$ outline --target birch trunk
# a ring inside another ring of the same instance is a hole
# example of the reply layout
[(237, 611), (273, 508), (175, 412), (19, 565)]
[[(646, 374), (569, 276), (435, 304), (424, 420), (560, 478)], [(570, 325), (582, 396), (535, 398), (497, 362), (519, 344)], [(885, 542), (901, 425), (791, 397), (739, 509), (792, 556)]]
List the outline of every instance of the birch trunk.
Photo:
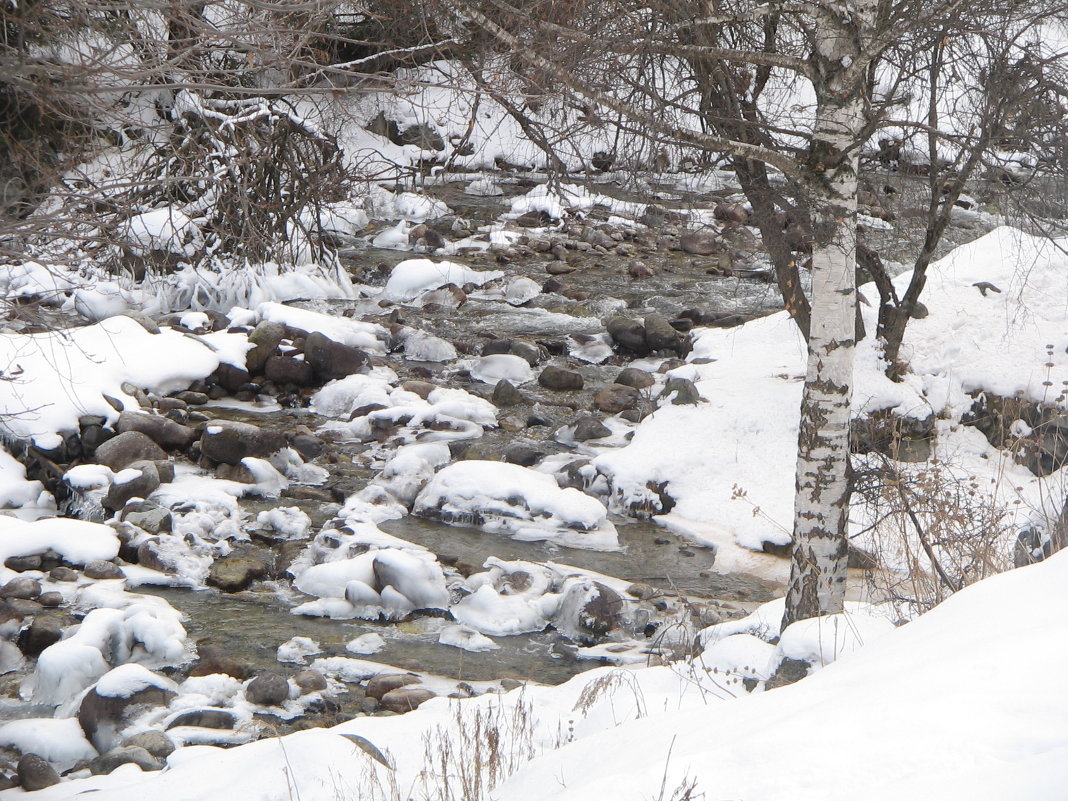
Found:
[(866, 70), (861, 63), (866, 36), (870, 34), (874, 14), (871, 0), (852, 3), (829, 3), (815, 6), (817, 38), (814, 51), (817, 118), (807, 164), (813, 225), (811, 312), (807, 370), (803, 393), (799, 435), (791, 573), (783, 624), (843, 610), (847, 561), (846, 527), (851, 489), (849, 466), (849, 426), (855, 339), (856, 291), (856, 221), (858, 153), (867, 117)]

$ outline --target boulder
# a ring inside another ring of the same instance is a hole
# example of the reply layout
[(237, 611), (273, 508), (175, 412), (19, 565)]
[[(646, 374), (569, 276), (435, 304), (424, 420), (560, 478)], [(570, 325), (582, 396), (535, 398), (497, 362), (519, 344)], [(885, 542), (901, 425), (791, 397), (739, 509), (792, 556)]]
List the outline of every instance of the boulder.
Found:
[(43, 789), (59, 783), (60, 778), (56, 770), (43, 758), (35, 754), (27, 753), (20, 758), (17, 765), (17, 772), (20, 786), (24, 791), (29, 792)]
[(432, 691), (423, 688), (403, 687), (391, 691), (382, 696), (379, 700), (380, 705), (383, 709), (400, 714), (414, 710), (427, 700), (436, 697)]
[(115, 471), (119, 471), (137, 461), (146, 460), (163, 460), (167, 458), (166, 452), (147, 435), (139, 431), (128, 431), (111, 438), (99, 445), (95, 452), (95, 458), (98, 463), (103, 464)]
[(120, 434), (132, 431), (138, 431), (146, 435), (162, 448), (169, 450), (185, 450), (195, 439), (195, 432), (188, 427), (160, 415), (124, 411), (120, 415), (115, 427)]
[(644, 326), (640, 322), (625, 317), (617, 316), (609, 319), (606, 324), (607, 331), (612, 339), (619, 348), (639, 356), (647, 355), (648, 349), (646, 342), (646, 335)]
[(99, 580), (112, 580), (125, 578), (125, 575), (119, 566), (111, 562), (104, 560), (92, 560), (85, 565), (83, 571), (84, 575), (88, 578)]
[(143, 771), (153, 771), (162, 770), (165, 765), (163, 760), (153, 755), (144, 747), (127, 745), (113, 748), (89, 762), (90, 772), (94, 775), (104, 775), (109, 774), (121, 765), (130, 764), (135, 764)]
[(306, 339), (304, 347), (305, 360), (312, 368), (317, 378), (322, 382), (341, 378), (365, 370), (369, 363), (369, 356), (358, 348), (334, 341), (317, 332), (312, 332)]
[(281, 385), (291, 384), (300, 387), (312, 386), (315, 382), (314, 370), (308, 362), (291, 356), (271, 356), (266, 361), (264, 373), (268, 380)]
[(173, 518), (171, 512), (167, 509), (152, 503), (145, 502), (137, 505), (128, 505), (124, 508), (121, 519), (152, 535), (172, 532)]
[(231, 393), (235, 393), (251, 381), (251, 375), (249, 371), (229, 364), (221, 363), (213, 375), (217, 383)]
[(670, 323), (666, 318), (655, 314), (645, 315), (644, 324), (646, 345), (649, 351), (669, 350), (682, 355), (684, 354), (686, 340)]
[(556, 391), (569, 391), (582, 390), (584, 383), (582, 376), (576, 372), (551, 365), (544, 368), (539, 375), (538, 382), (542, 387)]
[(289, 684), (283, 677), (275, 673), (267, 672), (256, 677), (245, 687), (245, 698), (250, 703), (262, 706), (280, 706), (289, 698)]
[(19, 649), (25, 656), (36, 657), (48, 647), (61, 639), (63, 626), (60, 618), (52, 614), (37, 615), (28, 627), (19, 633), (17, 644)]
[(491, 398), (491, 402), (498, 407), (505, 407), (520, 404), (524, 401), (524, 397), (520, 390), (513, 385), (506, 379), (501, 379), (495, 386)]
[(694, 383), (688, 379), (680, 378), (673, 378), (668, 380), (660, 396), (662, 398), (671, 396), (671, 404), (676, 405), (695, 404), (703, 400)]
[(617, 414), (625, 410), (635, 408), (639, 402), (640, 396), (639, 390), (632, 387), (619, 384), (610, 384), (597, 391), (594, 396), (593, 403), (596, 409), (607, 414)]
[(596, 416), (588, 415), (580, 418), (575, 425), (573, 437), (575, 441), (582, 442), (593, 439), (598, 439), (611, 435), (611, 430), (604, 425)]
[(80, 725), (86, 736), (98, 751), (103, 753), (118, 744), (118, 732), (134, 713), (147, 707), (158, 706), (167, 706), (176, 695), (173, 691), (160, 687), (148, 686), (125, 696), (101, 696), (95, 688), (90, 689), (82, 699), (77, 716)]
[(146, 498), (161, 485), (161, 481), (158, 470), (153, 461), (140, 460), (131, 464), (128, 469), (135, 469), (140, 471), (140, 475), (110, 485), (102, 502), (104, 507), (113, 511), (121, 510), (130, 499), (137, 498)]
[(10, 599), (14, 598), (27, 599), (36, 599), (41, 593), (41, 585), (39, 580), (23, 576), (18, 576), (5, 583), (0, 589), (0, 598)]
[(255, 551), (245, 551), (236, 553), (217, 559), (211, 566), (207, 580), (207, 584), (229, 593), (238, 592), (247, 588), (255, 581), (264, 578), (269, 574), (270, 558)]
[(266, 457), (287, 445), (284, 434), (278, 431), (260, 428), (248, 423), (224, 421), (214, 421), (206, 426), (200, 440), (201, 454), (215, 462), (236, 465), (245, 457)]
[(621, 371), (615, 380), (616, 384), (632, 387), (638, 389), (644, 389), (652, 386), (655, 382), (654, 377), (646, 371), (637, 368), (629, 367)]
[(155, 730), (148, 730), (128, 737), (123, 743), (124, 746), (142, 748), (155, 758), (164, 759), (175, 751), (175, 744), (168, 736), (161, 731)]
[(279, 346), (286, 334), (285, 326), (280, 323), (272, 321), (264, 321), (259, 323), (249, 335), (248, 339), (253, 346), (246, 354), (246, 369), (251, 374), (257, 374), (261, 373), (268, 358), (276, 354)]
[(294, 682), (303, 694), (317, 692), (327, 689), (328, 685), (326, 678), (322, 673), (314, 669), (309, 668), (300, 671), (292, 677)]
[(420, 677), (412, 674), (378, 674), (367, 680), (365, 688), (366, 697), (380, 699), (389, 692), (420, 682)]
[(167, 726), (167, 730), (185, 726), (225, 730), (233, 729), (237, 721), (235, 715), (227, 710), (219, 709), (200, 709), (183, 712), (172, 720)]

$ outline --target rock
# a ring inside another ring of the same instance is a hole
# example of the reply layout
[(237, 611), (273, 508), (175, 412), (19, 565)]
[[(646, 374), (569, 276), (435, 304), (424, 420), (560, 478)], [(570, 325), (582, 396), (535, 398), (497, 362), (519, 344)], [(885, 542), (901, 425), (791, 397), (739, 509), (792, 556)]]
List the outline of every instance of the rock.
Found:
[(86, 736), (96, 749), (103, 753), (118, 744), (118, 732), (134, 713), (146, 707), (167, 706), (176, 694), (170, 690), (154, 686), (149, 686), (125, 696), (103, 696), (97, 693), (95, 688), (90, 689), (82, 699), (77, 715), (79, 723)]
[(529, 228), (537, 228), (546, 227), (552, 225), (554, 218), (546, 212), (538, 210), (529, 211), (517, 217), (514, 221), (518, 226)]
[(628, 263), (627, 272), (629, 277), (636, 280), (641, 280), (655, 276), (657, 271), (642, 261), (637, 260), (633, 260)]
[(293, 680), (302, 693), (309, 693), (318, 692), (327, 689), (328, 685), (327, 681), (323, 674), (317, 670), (309, 668), (300, 671), (293, 676)]
[(48, 647), (62, 639), (62, 622), (60, 618), (51, 614), (36, 616), (27, 628), (20, 632), (17, 643), (19, 649), (26, 657), (37, 657)]
[(172, 532), (173, 518), (171, 512), (167, 509), (151, 503), (146, 502), (135, 506), (127, 505), (124, 509), (120, 519), (139, 528), (152, 535)]
[(545, 452), (540, 450), (523, 445), (512, 445), (507, 448), (504, 454), (504, 461), (526, 467), (531, 467), (538, 463), (545, 456)]
[(66, 566), (59, 566), (52, 568), (49, 572), (49, 576), (53, 581), (62, 582), (75, 582), (78, 578), (77, 572), (71, 568)]
[(303, 459), (308, 460), (314, 459), (322, 454), (325, 448), (325, 443), (320, 439), (309, 431), (296, 431), (289, 438), (289, 445), (300, 454)]
[(625, 317), (617, 316), (609, 319), (606, 324), (606, 328), (613, 341), (622, 349), (639, 356), (647, 355), (648, 351), (644, 326), (640, 322)]
[(210, 399), (207, 393), (188, 390), (177, 393), (174, 397), (188, 405), (205, 405)]
[(168, 736), (161, 731), (155, 730), (148, 730), (129, 737), (123, 742), (123, 746), (142, 748), (156, 758), (164, 759), (175, 751), (175, 744)]
[(539, 375), (538, 382), (542, 387), (556, 391), (570, 391), (581, 390), (584, 384), (582, 376), (576, 372), (551, 365), (544, 368)]
[(270, 321), (261, 321), (248, 336), (249, 341), (254, 347), (247, 352), (245, 358), (247, 371), (251, 374), (261, 373), (268, 358), (276, 354), (278, 348), (286, 333), (285, 328), (281, 323)]
[(146, 460), (163, 460), (167, 458), (167, 453), (147, 435), (139, 431), (128, 431), (111, 438), (97, 447), (94, 457), (98, 463), (103, 464), (115, 471), (119, 471), (137, 461)]
[(289, 698), (289, 684), (283, 677), (275, 673), (269, 672), (258, 675), (245, 687), (245, 694), (246, 700), (255, 705), (268, 706), (280, 706)]
[(575, 425), (573, 437), (576, 442), (583, 442), (589, 440), (602, 438), (611, 434), (611, 430), (606, 427), (598, 418), (591, 415), (587, 415), (580, 418)]
[(267, 359), (264, 370), (265, 376), (271, 381), (280, 385), (292, 384), (301, 387), (311, 386), (316, 384), (314, 370), (308, 362), (291, 356), (272, 356)]
[(174, 566), (163, 559), (160, 549), (160, 543), (157, 538), (153, 538), (140, 543), (137, 547), (136, 552), (136, 564), (149, 569), (164, 573), (172, 573), (174, 570)]
[(669, 379), (659, 397), (664, 398), (673, 395), (670, 402), (674, 405), (695, 404), (703, 400), (694, 383), (688, 379), (678, 378)]
[(506, 379), (501, 379), (495, 386), (491, 398), (492, 403), (498, 407), (504, 407), (511, 406), (523, 403), (524, 397), (520, 391)]
[(365, 370), (369, 364), (369, 356), (358, 348), (333, 341), (320, 333), (315, 332), (308, 335), (304, 347), (305, 360), (313, 369), (317, 378), (322, 382), (340, 378)]
[(686, 340), (675, 329), (666, 318), (655, 314), (645, 315), (644, 324), (646, 345), (649, 351), (669, 350), (682, 355), (686, 352), (685, 344)]
[(111, 562), (103, 560), (92, 560), (85, 565), (83, 572), (86, 577), (98, 580), (105, 580), (124, 579), (125, 575), (119, 566)]
[(162, 448), (170, 450), (184, 450), (195, 440), (195, 434), (192, 429), (160, 415), (132, 412), (121, 412), (115, 427), (120, 434), (130, 431), (138, 431), (146, 435)]
[(607, 249), (611, 249), (615, 247), (617, 243), (607, 234), (596, 228), (590, 227), (586, 227), (581, 234), (581, 241), (600, 247)]
[(225, 730), (233, 729), (237, 719), (232, 712), (220, 709), (202, 709), (200, 710), (190, 710), (179, 715), (166, 726), (167, 730), (184, 726)]
[(251, 375), (249, 371), (226, 363), (221, 363), (213, 375), (215, 381), (229, 392), (234, 393), (238, 391), (245, 385), (251, 381)]
[(263, 429), (248, 423), (224, 421), (215, 421), (206, 426), (200, 440), (201, 453), (213, 461), (227, 464), (236, 465), (245, 457), (266, 457), (286, 446), (285, 436), (279, 431)]
[(542, 348), (535, 344), (521, 339), (500, 339), (490, 341), (484, 345), (481, 351), (482, 355), (508, 354), (518, 356), (526, 361), (531, 367), (535, 366), (545, 359), (547, 354)]
[(715, 230), (707, 228), (683, 232), (679, 238), (679, 246), (685, 252), (692, 255), (709, 256), (723, 251), (724, 247)]
[(595, 392), (593, 403), (596, 409), (607, 414), (617, 414), (625, 410), (635, 408), (639, 402), (640, 396), (639, 390), (633, 387), (620, 384), (611, 384)]
[(134, 498), (146, 498), (161, 485), (161, 480), (155, 463), (151, 461), (140, 460), (131, 464), (128, 469), (135, 469), (140, 471), (140, 475), (133, 478), (111, 484), (108, 489), (103, 500), (103, 507), (113, 511), (121, 510), (127, 502)]
[(632, 387), (638, 389), (644, 389), (652, 386), (655, 382), (653, 375), (643, 370), (637, 368), (629, 367), (621, 371), (615, 379), (616, 384)]
[(389, 692), (420, 682), (421, 680), (418, 676), (411, 674), (378, 674), (367, 680), (365, 688), (366, 697), (380, 699)]
[(41, 593), (41, 583), (36, 579), (20, 576), (10, 580), (0, 588), (0, 598), (10, 599), (10, 598), (33, 599), (37, 598)]
[(211, 566), (207, 580), (207, 584), (228, 593), (240, 592), (250, 586), (252, 582), (266, 577), (269, 572), (269, 561), (254, 550), (234, 553), (216, 560)]
[(109, 774), (121, 765), (128, 764), (135, 764), (144, 771), (151, 771), (162, 770), (165, 764), (162, 760), (153, 755), (145, 748), (138, 746), (118, 746), (97, 757), (89, 762), (90, 772), (94, 775), (104, 775)]
[(810, 666), (806, 661), (784, 658), (771, 678), (766, 682), (765, 689), (769, 690), (797, 682), (807, 676)]
[(17, 772), (21, 788), (25, 791), (30, 792), (43, 789), (59, 783), (60, 778), (56, 770), (43, 758), (33, 753), (27, 753), (20, 758), (17, 765)]
[(255, 484), (257, 480), (255, 474), (244, 464), (231, 465), (223, 463), (218, 465), (216, 469), (216, 478), (223, 480), (227, 480), (245, 484)]
[(592, 641), (597, 638), (601, 638), (621, 625), (624, 602), (619, 594), (602, 583), (593, 581), (581, 581), (573, 584), (565, 591), (555, 623), (567, 635), (585, 641)]
[(423, 688), (403, 687), (391, 691), (382, 696), (379, 700), (380, 705), (383, 709), (400, 714), (408, 712), (417, 708), (426, 701), (437, 696), (431, 691)]
[(64, 600), (62, 594), (57, 591), (49, 591), (41, 594), (37, 600), (44, 608), (55, 608), (61, 606)]
[(40, 555), (35, 554), (24, 556), (13, 556), (7, 557), (4, 561), (4, 567), (16, 572), (22, 572), (41, 569), (42, 561)]
[(721, 203), (716, 205), (713, 211), (714, 218), (721, 221), (744, 225), (748, 223), (750, 214), (742, 203)]
[(413, 380), (408, 380), (401, 383), (401, 388), (414, 393), (426, 401), (430, 393), (437, 389), (437, 385), (427, 381)]

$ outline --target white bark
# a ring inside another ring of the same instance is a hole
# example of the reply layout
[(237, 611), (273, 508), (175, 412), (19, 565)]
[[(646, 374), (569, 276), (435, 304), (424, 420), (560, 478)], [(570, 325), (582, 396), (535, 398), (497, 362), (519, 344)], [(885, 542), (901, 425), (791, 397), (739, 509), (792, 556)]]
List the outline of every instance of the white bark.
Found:
[(866, 32), (870, 32), (874, 3), (864, 0), (854, 5), (821, 6), (815, 10), (819, 35), (817, 43), (817, 122), (810, 150), (809, 183), (813, 225), (811, 316), (807, 372), (803, 395), (799, 433), (791, 577), (783, 626), (796, 620), (841, 611), (844, 601), (847, 560), (846, 526), (851, 488), (849, 470), (849, 424), (855, 339), (856, 291), (856, 208), (858, 153), (867, 110), (862, 60)]

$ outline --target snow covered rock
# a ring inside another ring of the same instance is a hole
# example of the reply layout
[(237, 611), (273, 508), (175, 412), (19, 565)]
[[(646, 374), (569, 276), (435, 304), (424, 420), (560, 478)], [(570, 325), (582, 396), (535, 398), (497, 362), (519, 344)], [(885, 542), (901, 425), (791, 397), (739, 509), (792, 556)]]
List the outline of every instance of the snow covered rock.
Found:
[(386, 296), (399, 302), (410, 302), (419, 297), (422, 293), (451, 283), (460, 286), (469, 283), (481, 286), (489, 281), (503, 277), (504, 273), (498, 270), (482, 271), (474, 270), (461, 264), (445, 261), (436, 263), (428, 259), (410, 259), (399, 263), (394, 267), (386, 284), (384, 292)]
[(416, 498), (412, 513), (458, 525), (475, 525), (495, 533), (501, 533), (523, 540), (553, 540), (569, 546), (599, 550), (611, 550), (619, 548), (615, 528), (607, 518), (607, 510), (599, 501), (572, 488), (560, 489), (552, 476), (516, 465), (500, 462), (470, 460), (455, 463), (440, 470)]

